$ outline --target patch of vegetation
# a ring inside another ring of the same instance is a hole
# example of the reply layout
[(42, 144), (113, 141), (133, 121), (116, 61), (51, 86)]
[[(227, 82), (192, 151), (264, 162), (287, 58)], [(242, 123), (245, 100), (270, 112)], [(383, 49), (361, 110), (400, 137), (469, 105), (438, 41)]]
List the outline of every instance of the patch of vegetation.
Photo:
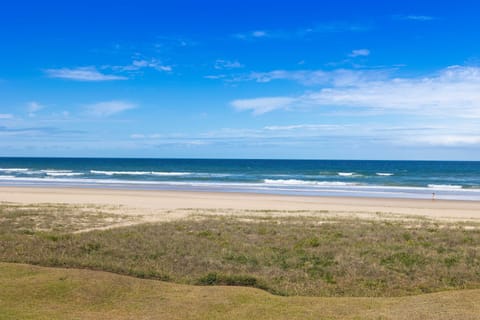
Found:
[(54, 230), (42, 231), (29, 227), (28, 219), (17, 219), (2, 212), (0, 226), (0, 261), (25, 263), (48, 266), (75, 267), (109, 271), (143, 278), (167, 280), (186, 284), (251, 286), (264, 289), (276, 294), (322, 296), (397, 296), (453, 289), (480, 288), (480, 230), (456, 224), (439, 226), (427, 220), (409, 221), (360, 220), (352, 218), (336, 218), (291, 216), (287, 218), (254, 216), (197, 216), (193, 219), (133, 226), (74, 234)]
[[(253, 314), (256, 319), (299, 319), (303, 320), (332, 319), (369, 320), (388, 319), (392, 320), (409, 319), (477, 319), (480, 312), (480, 290), (449, 291), (410, 297), (381, 298), (281, 297), (251, 288), (219, 286), (187, 286), (164, 282), (144, 280), (102, 272), (86, 270), (50, 268), (15, 264), (0, 263), (0, 318), (5, 320), (28, 319), (66, 319), (93, 319), (115, 320), (130, 319), (251, 319)], [(206, 285), (229, 284), (242, 284), (255, 285), (259, 281), (249, 276), (239, 276), (229, 280), (218, 274), (205, 274)], [(373, 280), (368, 283), (372, 286), (383, 286), (382, 282)]]
[(89, 229), (100, 228), (128, 221), (133, 221), (132, 217), (109, 212), (109, 208), (103, 206), (85, 205), (49, 204), (38, 204), (30, 205), (6, 203), (0, 203), (0, 234), (8, 232), (11, 233), (22, 233), (26, 235), (32, 235), (36, 232), (44, 231), (44, 232), (67, 233), (76, 232)]
[(259, 282), (255, 277), (247, 275), (226, 275), (214, 273), (210, 273), (200, 278), (199, 278), (196, 284), (201, 285), (216, 285), (237, 286), (241, 286), (254, 287), (262, 289), (269, 289), (263, 284)]

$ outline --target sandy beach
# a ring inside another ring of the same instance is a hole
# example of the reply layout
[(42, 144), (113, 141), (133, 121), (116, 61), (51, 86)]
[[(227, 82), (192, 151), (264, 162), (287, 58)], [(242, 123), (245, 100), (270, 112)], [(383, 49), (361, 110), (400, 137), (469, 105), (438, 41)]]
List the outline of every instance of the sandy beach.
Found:
[(182, 218), (186, 216), (185, 209), (194, 209), (205, 210), (204, 214), (211, 210), (216, 214), (221, 214), (225, 211), (245, 210), (262, 211), (267, 214), (276, 215), (310, 215), (314, 212), (333, 215), (367, 217), (375, 216), (381, 213), (384, 217), (399, 215), (410, 215), (421, 216), (432, 219), (438, 219), (455, 221), (468, 220), (480, 220), (480, 202), (470, 201), (430, 200), (373, 198), (333, 197), (318, 197), (275, 195), (232, 193), (193, 192), (179, 191), (151, 191), (67, 188), (50, 188), (0, 187), (0, 201), (5, 202), (27, 204), (50, 203), (56, 203), (81, 205), (85, 204), (115, 207), (117, 212), (143, 216), (148, 221), (163, 221)]
[[(26, 309), (33, 314), (66, 314), (62, 310), (75, 310), (81, 319), (100, 318), (89, 314), (92, 305), (100, 305), (106, 319), (117, 319), (118, 310), (122, 310), (111, 297), (112, 290), (117, 290), (120, 304), (133, 312), (132, 318), (142, 318), (143, 314), (160, 314), (157, 308), (174, 310), (180, 305), (189, 312), (173, 319), (195, 318), (192, 314), (206, 313), (201, 318), (216, 318), (208, 313), (222, 305), (222, 312), (233, 312), (232, 318), (241, 319), (237, 311), (245, 309), (245, 301), (251, 301), (251, 314), (278, 314), (278, 319), (305, 319), (307, 313), (314, 319), (330, 315), (334, 319), (359, 318), (418, 319), (449, 319), (457, 315), (463, 319), (476, 319), (478, 288), (478, 251), (480, 220), (480, 202), (374, 198), (319, 197), (232, 193), (120, 190), (105, 189), (0, 187), (0, 206), (2, 210), (0, 252), (2, 275), (0, 285), (7, 290), (0, 295), (0, 311), (9, 310), (20, 319)], [(77, 270), (81, 267), (131, 276), (123, 278), (103, 272)], [(400, 310), (410, 310), (408, 315), (390, 311), (396, 307)], [(148, 278), (170, 282), (147, 282), (137, 278)], [(172, 295), (164, 296), (166, 286), (172, 289)], [(237, 286), (255, 287), (264, 291), (242, 288)], [(39, 286), (43, 286), (46, 293), (38, 294)], [(162, 292), (162, 297), (157, 299), (153, 292)], [(27, 296), (29, 305), (19, 304)], [(129, 309), (139, 302), (146, 302), (137, 308)], [(242, 298), (228, 298), (228, 293)]]

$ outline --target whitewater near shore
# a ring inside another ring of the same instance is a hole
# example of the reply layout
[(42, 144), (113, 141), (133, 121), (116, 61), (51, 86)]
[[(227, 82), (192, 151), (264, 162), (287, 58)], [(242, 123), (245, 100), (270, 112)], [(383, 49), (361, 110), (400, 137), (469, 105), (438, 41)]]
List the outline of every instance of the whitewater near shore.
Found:
[(268, 160), (228, 159), (134, 159), (118, 158), (112, 159), (90, 158), (0, 158), (0, 186), (8, 187), (83, 188), (95, 188), (137, 190), (225, 192), (307, 196), (430, 199), (434, 193), (436, 199), (480, 201), (480, 162), (422, 161), (314, 160)]

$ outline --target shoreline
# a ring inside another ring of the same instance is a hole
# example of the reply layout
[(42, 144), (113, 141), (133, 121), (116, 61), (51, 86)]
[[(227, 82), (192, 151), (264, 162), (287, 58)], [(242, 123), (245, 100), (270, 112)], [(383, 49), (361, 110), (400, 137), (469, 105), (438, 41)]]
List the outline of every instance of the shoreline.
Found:
[(51, 182), (31, 183), (29, 178), (14, 178), (20, 181), (14, 184), (8, 183), (3, 183), (0, 175), (0, 187), (11, 188), (17, 187), (26, 188), (56, 188), (93, 189), (124, 190), (174, 192), (234, 193), (288, 196), (315, 197), (332, 197), (386, 199), (402, 199), (472, 201), (480, 201), (480, 189), (435, 187), (426, 187), (375, 185), (313, 185), (277, 184), (218, 182), (219, 183), (205, 182), (154, 181), (107, 180), (69, 179), (61, 179), (51, 178)]
[[(421, 216), (434, 219), (444, 219), (456, 221), (467, 220), (480, 220), (480, 201), (407, 199), (389, 198), (343, 197), (303, 196), (253, 193), (187, 191), (143, 190), (132, 190), (99, 188), (47, 187), (6, 187), (0, 186), (0, 202), (7, 202), (25, 204), (46, 204), (50, 203), (78, 205), (89, 204), (107, 206), (122, 206), (122, 211), (140, 215), (148, 215), (155, 220), (166, 220), (184, 217), (184, 215), (176, 216), (174, 211), (180, 209), (250, 210), (277, 211), (292, 214), (307, 214), (314, 211), (335, 214), (355, 216), (381, 214)], [(166, 217), (162, 211), (170, 210), (170, 216)]]

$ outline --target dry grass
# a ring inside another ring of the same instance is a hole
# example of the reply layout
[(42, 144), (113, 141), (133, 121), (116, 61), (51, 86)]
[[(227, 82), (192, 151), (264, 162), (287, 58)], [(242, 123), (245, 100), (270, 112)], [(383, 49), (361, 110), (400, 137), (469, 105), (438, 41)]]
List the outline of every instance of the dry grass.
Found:
[(82, 205), (58, 204), (30, 204), (30, 205), (10, 203), (0, 203), (0, 233), (13, 232), (38, 232), (43, 231), (48, 232), (65, 233), (80, 232), (89, 229), (100, 229), (109, 226), (113, 226), (135, 221), (135, 217), (126, 215), (120, 215), (114, 212), (119, 208), (114, 206)]
[(416, 218), (388, 220), (377, 219), (369, 220), (328, 216), (324, 215), (276, 217), (267, 212), (249, 211), (237, 216), (222, 211), (222, 216), (202, 215), (200, 211), (191, 210), (195, 215), (191, 219), (153, 224), (145, 224), (107, 230), (99, 230), (77, 234), (66, 233), (82, 219), (81, 229), (89, 227), (89, 223), (100, 226), (113, 218), (106, 212), (71, 209), (46, 207), (11, 207), (0, 211), (0, 261), (27, 263), (48, 266), (76, 267), (110, 271), (139, 277), (166, 280), (185, 284), (254, 286), (281, 295), (342, 296), (399, 296), (455, 289), (480, 288), (480, 231), (476, 223), (437, 223), (428, 219)]
[(438, 293), (396, 298), (344, 298), (304, 297), (282, 297), (271, 295), (258, 289), (235, 287), (208, 287), (188, 286), (149, 280), (144, 280), (95, 271), (68, 269), (58, 269), (12, 264), (0, 263), (0, 318), (5, 320), (16, 319), (46, 320), (55, 319), (165, 319), (252, 319), (326, 319), (377, 320), (381, 319), (402, 320), (454, 319), (471, 320), (477, 319), (480, 312), (480, 290), (449, 291)]

